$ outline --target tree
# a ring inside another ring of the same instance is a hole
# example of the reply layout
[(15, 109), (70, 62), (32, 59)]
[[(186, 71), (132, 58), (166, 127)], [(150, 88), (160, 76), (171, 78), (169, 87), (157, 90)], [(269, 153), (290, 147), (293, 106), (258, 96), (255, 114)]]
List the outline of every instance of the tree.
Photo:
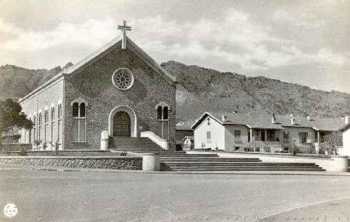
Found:
[(321, 148), (323, 152), (327, 151), (327, 153), (332, 154), (337, 154), (337, 147), (341, 146), (342, 144), (342, 136), (340, 132), (333, 132), (324, 136), (323, 140), (325, 141), (320, 144), (320, 148)]
[(7, 132), (15, 127), (20, 128), (30, 129), (34, 126), (31, 120), (27, 119), (27, 116), (22, 112), (22, 108), (19, 103), (16, 102), (11, 99), (7, 99), (4, 101), (0, 101), (0, 145), (2, 142), (2, 136), (3, 132)]

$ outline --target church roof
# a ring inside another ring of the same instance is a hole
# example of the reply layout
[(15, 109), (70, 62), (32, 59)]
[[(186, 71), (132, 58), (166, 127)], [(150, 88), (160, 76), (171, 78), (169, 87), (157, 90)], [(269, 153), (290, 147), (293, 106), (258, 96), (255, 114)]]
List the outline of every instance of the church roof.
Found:
[[(79, 62), (75, 65), (72, 66), (67, 69), (62, 71), (65, 74), (71, 74), (83, 67), (85, 65), (105, 54), (107, 52), (114, 47), (117, 46), (121, 45), (121, 41), (120, 37), (114, 39), (98, 50), (88, 56)], [(167, 78), (173, 82), (176, 82), (176, 78), (164, 69), (151, 57), (135, 43), (128, 37), (126, 37), (127, 39), (127, 49), (131, 50), (137, 54), (141, 59), (157, 71), (163, 73)]]
[[(121, 47), (121, 43), (122, 41), (120, 37), (114, 39), (102, 47), (86, 57), (74, 65), (63, 70), (47, 81), (20, 99), (19, 102), (23, 101), (57, 80), (61, 77), (65, 75), (70, 75), (77, 72), (82, 69), (87, 65), (103, 56), (111, 50), (119, 46)], [(142, 49), (127, 36), (127, 49), (132, 51), (142, 60), (156, 71), (161, 73), (171, 84), (176, 83), (176, 78), (164, 69)]]

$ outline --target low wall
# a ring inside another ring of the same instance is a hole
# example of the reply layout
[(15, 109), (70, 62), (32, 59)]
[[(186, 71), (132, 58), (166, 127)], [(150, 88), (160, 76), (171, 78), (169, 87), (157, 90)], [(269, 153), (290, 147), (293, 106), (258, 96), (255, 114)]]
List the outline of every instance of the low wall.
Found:
[(0, 168), (88, 168), (109, 169), (132, 170), (142, 170), (142, 157), (122, 157), (118, 156), (114, 157), (99, 157), (93, 156), (89, 157), (85, 156), (84, 157), (70, 156), (31, 156), (0, 156)]
[(0, 145), (0, 152), (10, 152), (14, 151), (16, 152), (27, 151), (32, 149), (32, 145), (30, 144), (4, 144)]

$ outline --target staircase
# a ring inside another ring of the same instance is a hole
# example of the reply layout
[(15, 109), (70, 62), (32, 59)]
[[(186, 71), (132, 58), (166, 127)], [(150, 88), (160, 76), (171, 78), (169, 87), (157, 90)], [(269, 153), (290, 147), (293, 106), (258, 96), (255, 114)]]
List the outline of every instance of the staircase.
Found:
[(147, 138), (141, 137), (135, 138), (137, 137), (113, 137), (113, 140), (111, 145), (110, 143), (110, 148), (117, 151), (125, 151), (141, 153), (155, 152), (159, 153), (164, 151), (163, 149), (151, 140)]
[(164, 171), (323, 171), (325, 170), (313, 163), (273, 163), (263, 162), (257, 158), (221, 158), (216, 154), (198, 154), (172, 153), (165, 153), (161, 155), (161, 170)]

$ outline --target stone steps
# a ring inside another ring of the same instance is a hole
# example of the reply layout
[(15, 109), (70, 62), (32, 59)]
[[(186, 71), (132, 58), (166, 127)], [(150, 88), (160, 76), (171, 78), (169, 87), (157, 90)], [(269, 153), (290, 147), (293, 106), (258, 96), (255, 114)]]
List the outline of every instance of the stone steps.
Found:
[(162, 159), (163, 158), (168, 158), (166, 157), (175, 158), (179, 158), (183, 157), (187, 158), (194, 157), (218, 157), (216, 158), (220, 157), (216, 154), (187, 154), (183, 152), (162, 152), (164, 153), (160, 153)]
[(261, 160), (257, 158), (228, 158), (210, 157), (165, 157), (161, 156), (161, 161), (164, 162), (261, 162)]
[(202, 167), (198, 168), (194, 167), (190, 168), (191, 167), (181, 168), (172, 168), (168, 166), (162, 166), (161, 164), (161, 170), (164, 171), (316, 171), (314, 172), (324, 171), (324, 169), (320, 168), (313, 168), (315, 167), (310, 168), (300, 167), (301, 168), (295, 167), (282, 168), (280, 167)]
[(161, 155), (161, 170), (164, 171), (323, 171), (325, 170), (313, 163), (293, 162), (284, 163), (270, 162), (263, 162), (258, 158), (221, 158), (214, 154), (183, 154), (178, 155), (174, 154), (166, 155)]
[(151, 140), (147, 138), (143, 138), (141, 137), (137, 138), (129, 137), (113, 137), (112, 141), (110, 145), (111, 149), (118, 151), (125, 151), (142, 153), (143, 152), (158, 152), (158, 153), (163, 151), (163, 149)]

